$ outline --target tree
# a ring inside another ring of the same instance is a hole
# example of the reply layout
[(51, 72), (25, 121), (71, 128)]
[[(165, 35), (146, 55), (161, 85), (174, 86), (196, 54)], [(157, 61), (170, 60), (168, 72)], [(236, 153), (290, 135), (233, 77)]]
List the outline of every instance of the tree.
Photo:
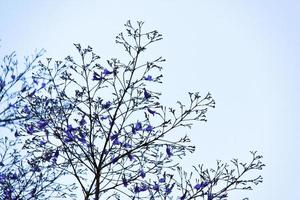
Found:
[[(42, 161), (36, 160), (33, 158), (31, 153), (21, 149), (24, 144), (20, 137), (20, 132), (15, 128), (29, 119), (25, 116), (21, 113), (26, 113), (26, 108), (21, 105), (23, 99), (19, 98), (21, 94), (26, 98), (42, 88), (35, 88), (37, 84), (36, 80), (32, 79), (30, 73), (34, 72), (38, 60), (43, 54), (45, 50), (41, 50), (34, 55), (31, 59), (25, 57), (25, 64), (20, 67), (17, 61), (15, 52), (12, 53), (3, 57), (3, 61), (0, 66), (1, 70), (0, 83), (0, 127), (5, 128), (9, 128), (11, 132), (14, 132), (14, 138), (9, 139), (8, 135), (0, 139), (0, 193), (1, 199), (10, 200), (27, 199), (43, 199), (59, 195), (60, 196), (67, 196), (67, 194), (63, 194), (59, 191), (62, 189), (66, 191), (70, 190), (71, 186), (66, 186), (60, 183), (55, 182), (64, 172), (51, 166), (43, 164)], [(18, 112), (21, 108), (22, 112)], [(1, 135), (5, 135), (3, 131)]]
[[(162, 106), (159, 101), (160, 93), (155, 90), (155, 85), (162, 84), (161, 63), (165, 61), (162, 57), (149, 61), (144, 62), (143, 54), (151, 44), (162, 39), (162, 35), (156, 31), (142, 32), (143, 22), (137, 22), (137, 28), (129, 21), (125, 24), (126, 32), (119, 34), (116, 38), (116, 42), (122, 45), (129, 57), (128, 62), (124, 63), (115, 58), (109, 60), (104, 64), (100, 64), (100, 58), (91, 47), (82, 48), (80, 44), (74, 44), (79, 54), (79, 59), (67, 56), (65, 61), (53, 61), (48, 57), (44, 62), (40, 61), (38, 69), (33, 75), (34, 82), (43, 84), (30, 94), (20, 94), (21, 106), (15, 109), (16, 114), (28, 120), (18, 125), (19, 136), (24, 140), (24, 148), (31, 155), (31, 159), (36, 162), (41, 161), (51, 169), (61, 171), (63, 176), (72, 177), (85, 199), (198, 199), (227, 199), (229, 191), (237, 189), (251, 189), (252, 184), (262, 183), (262, 177), (243, 178), (249, 171), (261, 170), (264, 165), (261, 161), (262, 157), (252, 151), (252, 160), (248, 163), (242, 163), (232, 159), (233, 169), (227, 163), (217, 162), (217, 169), (205, 169), (202, 164), (194, 168), (195, 172), (190, 174), (184, 171), (179, 165), (179, 161), (189, 152), (193, 152), (196, 148), (190, 144), (190, 139), (186, 134), (178, 138), (169, 135), (178, 127), (191, 128), (194, 122), (206, 121), (206, 112), (215, 106), (215, 102), (209, 93), (203, 96), (196, 92), (188, 94), (188, 103), (177, 102), (176, 108)], [(54, 182), (60, 185), (59, 180)]]

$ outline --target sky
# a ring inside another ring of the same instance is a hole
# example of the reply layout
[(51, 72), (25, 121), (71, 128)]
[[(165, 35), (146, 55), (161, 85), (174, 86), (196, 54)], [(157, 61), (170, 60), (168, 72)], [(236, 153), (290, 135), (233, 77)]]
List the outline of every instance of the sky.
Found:
[(147, 50), (150, 59), (160, 55), (168, 60), (164, 64), (164, 85), (160, 89), (163, 94), (162, 99), (163, 104), (174, 105), (177, 100), (188, 100), (187, 92), (198, 91), (203, 95), (210, 91), (216, 102), (216, 108), (208, 111), (208, 123), (196, 124), (191, 131), (183, 129), (173, 134), (189, 134), (197, 148), (195, 153), (186, 157), (183, 164), (188, 167), (195, 164), (202, 163), (211, 168), (217, 159), (227, 161), (235, 157), (245, 162), (251, 159), (249, 151), (256, 150), (263, 155), (266, 166), (262, 172), (264, 182), (249, 192), (234, 192), (230, 199), (241, 199), (240, 197), (249, 196), (252, 200), (279, 199), (300, 199), (298, 191), (300, 175), (297, 171), (300, 167), (299, 155), (300, 149), (298, 114), (300, 110), (299, 102), (300, 48), (300, 1), (284, 0), (219, 1), (211, 0), (125, 0), (98, 1), (88, 0), (54, 0), (34, 1), (0, 0), (0, 56), (15, 50), (20, 59), (24, 56), (32, 55), (35, 51), (43, 48), (47, 50), (46, 57), (52, 57), (58, 60), (75, 53), (73, 42), (91, 46), (104, 60), (114, 57), (125, 59), (123, 49), (114, 43), (116, 35), (123, 30), (123, 25), (128, 19), (145, 21), (145, 28), (149, 30), (156, 29), (163, 34), (164, 40)]

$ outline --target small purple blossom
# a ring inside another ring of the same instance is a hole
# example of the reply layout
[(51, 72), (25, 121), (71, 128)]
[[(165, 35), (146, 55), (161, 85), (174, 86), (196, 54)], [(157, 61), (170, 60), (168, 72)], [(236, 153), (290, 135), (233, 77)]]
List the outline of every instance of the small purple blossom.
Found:
[(146, 126), (148, 127), (145, 128), (145, 131), (149, 132), (150, 134), (153, 130), (153, 126), (151, 126), (150, 124)]
[(131, 148), (133, 146), (127, 142), (126, 141), (123, 145), (124, 148)]
[(34, 128), (32, 124), (28, 125), (26, 127), (26, 132), (31, 135), (32, 134), (34, 133)]
[(46, 83), (44, 81), (41, 85), (41, 88), (45, 88), (46, 87)]
[(136, 184), (134, 188), (134, 193), (139, 193), (140, 191), (140, 189), (138, 185)]
[(93, 73), (93, 77), (92, 80), (97, 81), (101, 81), (102, 79), (102, 78), (98, 73), (94, 71)]
[(46, 129), (44, 128), (48, 125), (48, 121), (44, 120), (41, 120), (37, 122), (37, 126), (39, 130), (41, 130)]
[(166, 151), (167, 154), (169, 158), (174, 155), (173, 154), (171, 147), (167, 146)]
[(118, 138), (118, 134), (114, 134), (109, 137), (111, 138), (109, 139), (114, 140)]
[(204, 181), (206, 182), (201, 182), (199, 185), (199, 183), (194, 186), (194, 189), (199, 190), (200, 190), (207, 186), (209, 183), (208, 181)]
[(37, 85), (38, 85), (38, 79), (33, 78), (33, 83)]
[(159, 186), (156, 182), (154, 182), (153, 189), (154, 190), (157, 192), (159, 192), (160, 187)]
[(106, 116), (102, 115), (100, 118), (100, 120), (104, 120), (109, 118), (109, 116), (107, 114)]
[(124, 187), (127, 187), (128, 186), (128, 182), (125, 177), (126, 176), (123, 176), (122, 181)]
[(65, 142), (70, 142), (75, 140), (75, 136), (72, 132), (76, 131), (77, 129), (72, 127), (72, 125), (68, 125), (66, 130), (64, 132), (66, 133), (67, 137), (66, 139), (65, 137)]
[(142, 130), (142, 126), (141, 122), (138, 121), (135, 125), (134, 129), (135, 131), (139, 131)]
[(80, 126), (83, 126), (88, 123), (86, 121), (83, 116), (82, 118), (79, 122)]
[(133, 155), (129, 153), (128, 156), (129, 160), (132, 161), (134, 160), (134, 156)]
[(120, 145), (121, 143), (117, 137), (115, 140), (114, 138), (113, 145)]
[(151, 95), (144, 87), (144, 97), (147, 101), (151, 96)]
[(79, 141), (84, 144), (86, 144), (86, 134), (82, 133), (80, 133), (80, 137), (78, 137), (78, 141)]
[(27, 114), (30, 114), (30, 110), (27, 105), (25, 105), (22, 111)]
[(164, 177), (159, 179), (159, 183), (165, 183), (166, 181), (166, 172), (164, 172), (163, 176)]
[(153, 79), (151, 75), (146, 76), (148, 77), (144, 77), (144, 80), (151, 81), (153, 81)]
[(0, 91), (4, 88), (6, 84), (4, 80), (1, 78), (0, 79)]
[(156, 113), (155, 111), (150, 109), (151, 108), (147, 108), (147, 111), (154, 116)]
[(106, 75), (112, 74), (112, 72), (105, 68), (103, 71), (103, 74)]
[(214, 195), (213, 194), (209, 192), (207, 195), (208, 196), (207, 200), (213, 200), (214, 199)]
[(143, 178), (145, 178), (146, 174), (142, 168), (140, 171), (140, 176)]
[(169, 183), (167, 186), (165, 190), (166, 194), (167, 195), (168, 195), (172, 192), (173, 188), (175, 185), (175, 183), (173, 183), (169, 188)]
[(113, 104), (109, 101), (108, 101), (104, 104), (102, 104), (102, 109), (106, 109), (111, 108), (109, 107)]

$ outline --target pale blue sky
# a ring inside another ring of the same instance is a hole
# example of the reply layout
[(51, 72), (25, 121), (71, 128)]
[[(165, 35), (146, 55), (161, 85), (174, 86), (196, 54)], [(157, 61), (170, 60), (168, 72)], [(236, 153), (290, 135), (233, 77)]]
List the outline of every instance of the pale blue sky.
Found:
[[(280, 199), (300, 199), (299, 186), (299, 174), (300, 164), (298, 152), (300, 151), (298, 114), (300, 110), (299, 102), (300, 48), (300, 2), (289, 0), (214, 1), (210, 0), (154, 0), (150, 1), (136, 0), (86, 1), (72, 0), (24, 1), (0, 0), (0, 21), (1, 55), (15, 49), (20, 57), (34, 53), (35, 49), (46, 48), (48, 57), (59, 59), (75, 52), (72, 43), (79, 43), (92, 46), (104, 60), (112, 57), (125, 58), (122, 49), (114, 44), (115, 35), (123, 30), (123, 25), (128, 19), (145, 21), (148, 29), (158, 29), (164, 36), (164, 40), (148, 50), (149, 58), (162, 55), (167, 59), (163, 69), (165, 74), (162, 102), (175, 103), (178, 98), (184, 100), (188, 91), (211, 92), (217, 103), (217, 107), (208, 114), (208, 123), (195, 125), (191, 132), (194, 144), (198, 147), (196, 153), (186, 158), (186, 165), (198, 164), (194, 160), (212, 166), (216, 159), (228, 160), (235, 156), (245, 160), (249, 159), (248, 150), (257, 150), (264, 155), (267, 166), (263, 171), (264, 183), (247, 194), (253, 200)], [(229, 199), (238, 199), (243, 193), (238, 192)]]

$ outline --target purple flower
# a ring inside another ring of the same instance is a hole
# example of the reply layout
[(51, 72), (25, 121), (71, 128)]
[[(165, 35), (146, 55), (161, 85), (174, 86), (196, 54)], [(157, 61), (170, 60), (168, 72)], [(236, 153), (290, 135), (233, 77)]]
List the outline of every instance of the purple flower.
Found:
[(26, 129), (27, 133), (31, 135), (32, 134), (34, 133), (34, 128), (32, 124), (28, 125), (27, 125)]
[(65, 140), (65, 142), (70, 142), (75, 140), (75, 136), (72, 132), (76, 130), (76, 129), (71, 126), (73, 125), (68, 125), (66, 130), (64, 132), (66, 133), (67, 137)]
[(148, 108), (147, 107), (147, 111), (154, 116), (156, 112)]
[(84, 133), (80, 133), (80, 137), (78, 137), (78, 141), (79, 141), (84, 144), (86, 144), (86, 135)]
[(133, 146), (127, 142), (126, 141), (123, 145), (124, 148), (131, 148)]
[(148, 77), (144, 77), (144, 80), (151, 81), (153, 81), (153, 79), (151, 75), (146, 76)]
[(108, 101), (104, 104), (102, 104), (102, 109), (107, 109), (113, 104), (109, 101)]
[(102, 78), (98, 73), (94, 71), (92, 80), (97, 81), (101, 81), (102, 79)]
[(134, 160), (134, 156), (133, 155), (129, 153), (128, 156), (129, 160), (132, 161)]
[(143, 178), (145, 178), (146, 174), (142, 168), (140, 171), (140, 176)]
[(199, 185), (199, 183), (194, 186), (194, 189), (199, 190), (200, 190), (207, 186), (209, 183), (208, 181), (204, 181), (206, 182), (201, 182)]
[(33, 84), (34, 82), (37, 86), (38, 83), (38, 80), (34, 78), (33, 79)]
[(9, 174), (11, 179), (14, 180), (16, 180), (18, 177), (16, 173), (12, 173), (14, 174)]
[(163, 176), (164, 177), (159, 179), (159, 183), (165, 183), (166, 181), (166, 172), (164, 172)]
[(144, 97), (147, 101), (151, 96), (152, 95), (148, 92), (147, 91), (144, 87)]
[(142, 184), (142, 186), (140, 188), (140, 192), (143, 192), (148, 190), (148, 186), (146, 184)]
[(75, 128), (73, 128), (71, 124), (69, 125), (68, 125), (66, 130), (64, 131), (67, 132), (72, 132), (78, 130)]
[(150, 134), (153, 130), (153, 126), (151, 126), (150, 124), (146, 126), (148, 127), (145, 128), (145, 131), (149, 132)]
[(154, 191), (159, 192), (159, 185), (155, 182), (154, 181), (153, 190), (156, 190)]
[(40, 143), (41, 146), (43, 146), (47, 143), (46, 142), (45, 140), (41, 140)]
[(22, 111), (27, 114), (30, 114), (30, 110), (27, 105), (25, 105)]
[(165, 191), (167, 196), (168, 195), (172, 192), (172, 190), (175, 185), (175, 183), (173, 183), (169, 188), (169, 183), (167, 186)]
[(6, 84), (4, 80), (1, 78), (0, 79), (0, 91), (4, 88)]
[(34, 197), (36, 192), (36, 186), (35, 188), (31, 190), (30, 195), (31, 193), (31, 197)]
[(118, 160), (118, 157), (114, 157), (114, 155), (111, 160), (114, 165)]
[(117, 137), (113, 142), (113, 145), (120, 145), (121, 143)]
[(1, 173), (0, 176), (0, 182), (1, 184), (5, 183), (6, 179), (7, 178), (5, 174)]
[(59, 155), (59, 150), (57, 149), (54, 154), (53, 157), (53, 158), (57, 159)]
[(160, 178), (159, 181), (159, 183), (163, 183), (167, 180), (164, 178)]
[(118, 134), (114, 134), (109, 137), (111, 138), (109, 139), (114, 140), (118, 138)]
[(169, 157), (173, 156), (173, 154), (172, 149), (168, 146), (167, 145), (166, 152), (168, 156)]
[(214, 196), (213, 194), (209, 192), (207, 195), (209, 197), (207, 199), (209, 200), (213, 200)]
[(180, 200), (185, 200), (187, 193), (187, 189), (184, 194), (180, 197)]
[(48, 121), (44, 120), (41, 120), (37, 122), (37, 126), (39, 130), (41, 130), (46, 129), (44, 128), (48, 125)]
[(12, 80), (15, 80), (16, 77), (13, 73), (11, 76)]
[(100, 118), (102, 120), (108, 119), (109, 118), (108, 114), (107, 116), (102, 115)]
[(85, 119), (84, 118), (83, 116), (82, 118), (79, 122), (80, 126), (82, 126), (86, 124), (87, 123)]
[(35, 95), (36, 90), (35, 89), (30, 93), (29, 92), (28, 97), (33, 97), (34, 93)]
[(140, 189), (138, 185), (136, 183), (136, 186), (134, 188), (134, 193), (139, 193), (140, 191)]
[(138, 121), (135, 125), (134, 129), (135, 131), (139, 131), (142, 130), (142, 126), (141, 122)]
[(112, 74), (112, 72), (105, 68), (103, 71), (103, 74), (106, 75)]
[(128, 186), (128, 182), (125, 177), (126, 176), (123, 176), (122, 181), (122, 182), (125, 188), (126, 187)]
[(46, 83), (43, 82), (41, 86), (41, 88), (45, 88), (46, 87)]

